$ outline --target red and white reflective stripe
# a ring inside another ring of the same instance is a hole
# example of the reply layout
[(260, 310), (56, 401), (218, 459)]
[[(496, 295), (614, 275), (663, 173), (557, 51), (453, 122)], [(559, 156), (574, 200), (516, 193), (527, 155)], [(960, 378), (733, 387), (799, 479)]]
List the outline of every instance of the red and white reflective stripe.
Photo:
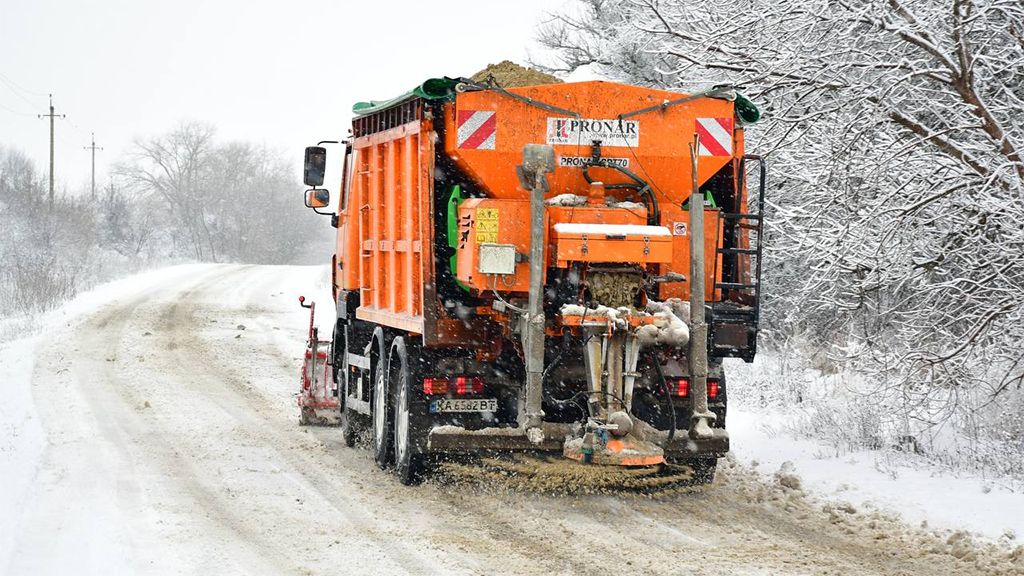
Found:
[(486, 149), (491, 150), (495, 149), (496, 127), (496, 115), (494, 111), (483, 111), (459, 110), (457, 117), (457, 140), (459, 148), (468, 149)]
[(696, 118), (696, 131), (699, 135), (699, 156), (732, 156), (733, 129), (733, 118)]

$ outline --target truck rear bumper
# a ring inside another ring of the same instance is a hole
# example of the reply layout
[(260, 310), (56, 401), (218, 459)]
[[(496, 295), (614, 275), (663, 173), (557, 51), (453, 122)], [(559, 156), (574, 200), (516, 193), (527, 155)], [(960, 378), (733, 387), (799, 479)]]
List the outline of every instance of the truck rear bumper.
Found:
[[(572, 431), (570, 424), (544, 423), (542, 427), (544, 432), (544, 440), (539, 444), (535, 444), (526, 437), (524, 428), (488, 428), (473, 430), (451, 425), (435, 427), (429, 432), (427, 446), (430, 453), (466, 454), (489, 450), (502, 451), (548, 451), (561, 453), (566, 438)], [(677, 430), (668, 444), (668, 431), (657, 430), (649, 426), (641, 425), (640, 437), (665, 447), (666, 456), (674, 458), (707, 457), (720, 457), (729, 451), (729, 436), (725, 429), (713, 429), (712, 438), (696, 440), (688, 438), (688, 430)]]
[(525, 428), (487, 428), (472, 430), (450, 425), (434, 427), (428, 435), (428, 451), (432, 453), (470, 453), (482, 450), (519, 451), (533, 450), (548, 451), (561, 451), (564, 440), (571, 430), (569, 424), (543, 423), (544, 439), (540, 444), (535, 444), (526, 437)]
[(674, 458), (700, 457), (702, 456), (713, 457), (723, 456), (729, 451), (730, 443), (728, 432), (723, 429), (712, 429), (713, 434), (711, 438), (694, 440), (688, 437), (688, 430), (677, 430), (672, 440), (665, 448), (666, 457)]

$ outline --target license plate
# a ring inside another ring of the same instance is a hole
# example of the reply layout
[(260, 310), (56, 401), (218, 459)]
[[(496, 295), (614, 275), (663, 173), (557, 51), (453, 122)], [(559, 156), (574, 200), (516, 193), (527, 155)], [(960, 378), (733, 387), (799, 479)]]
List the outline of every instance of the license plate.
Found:
[(486, 399), (441, 399), (435, 400), (431, 403), (430, 410), (433, 413), (446, 412), (493, 412), (497, 411), (497, 399), (492, 398)]

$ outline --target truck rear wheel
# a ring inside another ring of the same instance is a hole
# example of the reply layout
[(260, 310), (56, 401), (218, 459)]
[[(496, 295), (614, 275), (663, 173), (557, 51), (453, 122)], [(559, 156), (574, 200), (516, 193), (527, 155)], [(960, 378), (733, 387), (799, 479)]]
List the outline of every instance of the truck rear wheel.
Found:
[(340, 419), (340, 429), (343, 442), (346, 447), (354, 447), (360, 432), (361, 431), (357, 424), (357, 415), (348, 405), (348, 382), (341, 384), (343, 395)]
[(349, 406), (350, 384), (352, 380), (347, 360), (348, 346), (348, 328), (340, 323), (336, 324), (334, 340), (335, 353), (334, 358), (334, 377), (338, 387), (340, 404), (340, 429), (343, 442), (346, 447), (354, 447), (358, 437), (360, 430), (357, 424), (357, 415)]
[(415, 364), (415, 358), (410, 358), (410, 353), (415, 354), (415, 348), (410, 352), (403, 337), (396, 337), (392, 346), (388, 361), (389, 388), (397, 393), (394, 409), (394, 446), (396, 469), (396, 474), (403, 485), (415, 484), (420, 479), (425, 468), (425, 432), (427, 420), (422, 395), (416, 385), (417, 379), (412, 368)]
[[(392, 442), (393, 438), (393, 422), (391, 394), (386, 375), (386, 369), (387, 363), (384, 354), (380, 354), (374, 364), (373, 413), (373, 443), (374, 459), (380, 468), (384, 469), (392, 463), (394, 455)], [(373, 346), (380, 345), (374, 341)]]

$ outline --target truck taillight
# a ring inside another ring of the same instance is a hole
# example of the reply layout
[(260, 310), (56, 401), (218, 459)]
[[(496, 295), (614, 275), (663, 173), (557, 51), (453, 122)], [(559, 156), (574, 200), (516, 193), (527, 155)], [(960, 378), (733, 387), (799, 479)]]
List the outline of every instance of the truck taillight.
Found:
[(423, 390), (426, 395), (433, 395), (446, 394), (449, 389), (449, 380), (446, 378), (440, 378), (428, 377), (423, 379)]
[[(676, 378), (671, 381), (670, 389), (675, 396), (684, 398), (689, 396), (690, 390), (690, 382), (689, 378)], [(707, 379), (707, 395), (709, 399), (716, 399), (720, 391), (720, 385), (719, 380), (713, 379)]]
[(460, 375), (455, 378), (455, 393), (460, 395), (465, 394), (477, 394), (482, 393), (484, 388), (483, 381), (480, 377)]
[(482, 393), (484, 389), (484, 383), (482, 378), (476, 376), (461, 375), (451, 378), (427, 377), (423, 379), (423, 389), (425, 394), (430, 395), (439, 395), (451, 392), (457, 395), (476, 394)]

